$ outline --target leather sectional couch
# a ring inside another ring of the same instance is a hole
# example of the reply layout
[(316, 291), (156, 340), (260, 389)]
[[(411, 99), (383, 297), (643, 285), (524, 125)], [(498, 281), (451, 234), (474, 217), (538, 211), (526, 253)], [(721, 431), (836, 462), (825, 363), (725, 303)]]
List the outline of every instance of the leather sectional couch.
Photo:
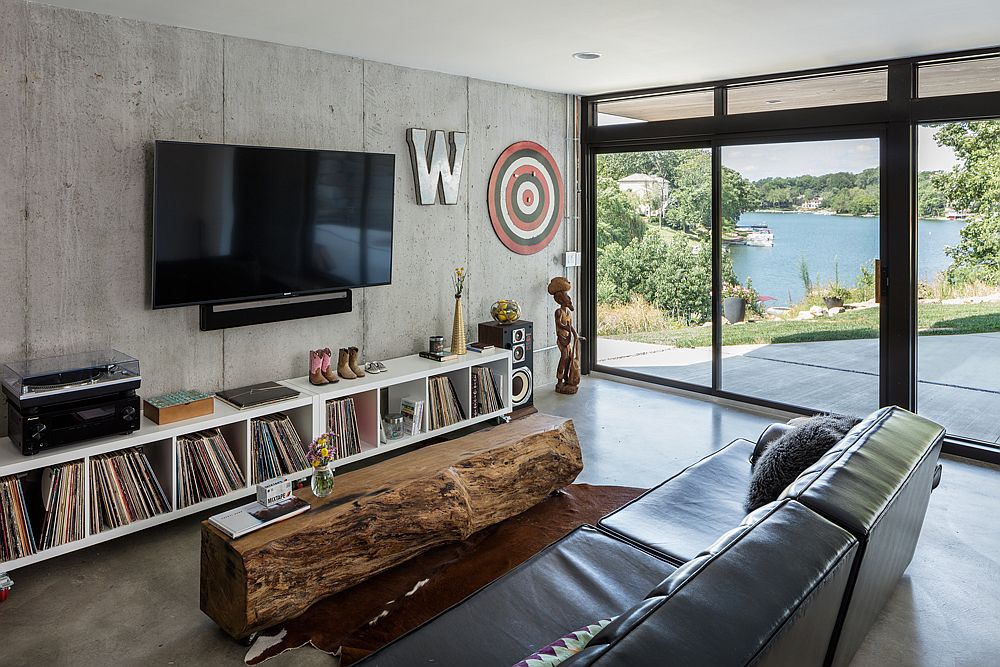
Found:
[[(597, 527), (582, 526), (472, 596), (358, 663), (368, 667), (481, 665), (509, 667), (559, 637), (602, 619), (616, 617), (584, 650), (564, 662), (565, 667), (604, 667), (770, 665), (847, 665), (912, 558), (935, 478), (944, 430), (936, 424), (899, 408), (884, 408), (864, 419), (816, 464), (806, 471), (774, 502), (746, 515), (742, 510), (755, 443), (738, 439), (602, 519)], [(785, 427), (777, 424), (760, 437), (777, 438)]]

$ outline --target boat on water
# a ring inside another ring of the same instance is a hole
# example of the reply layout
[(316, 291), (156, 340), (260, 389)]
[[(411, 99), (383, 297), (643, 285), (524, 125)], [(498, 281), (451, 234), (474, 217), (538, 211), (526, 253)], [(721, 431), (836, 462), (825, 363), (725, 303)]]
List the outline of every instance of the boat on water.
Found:
[(768, 247), (772, 247), (774, 243), (774, 236), (772, 231), (766, 227), (755, 227), (752, 231), (747, 234), (745, 243), (747, 246)]
[(750, 246), (767, 247), (773, 246), (774, 235), (767, 225), (736, 226), (735, 230), (737, 234), (737, 238), (727, 242), (731, 244), (737, 244)]

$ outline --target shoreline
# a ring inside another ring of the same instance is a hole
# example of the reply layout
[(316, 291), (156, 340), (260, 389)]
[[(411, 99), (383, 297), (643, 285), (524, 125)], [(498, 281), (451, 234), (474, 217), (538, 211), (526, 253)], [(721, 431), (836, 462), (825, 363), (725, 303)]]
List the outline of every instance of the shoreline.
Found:
[[(854, 215), (846, 213), (841, 213), (831, 212), (827, 209), (818, 211), (814, 210), (788, 210), (766, 209), (758, 209), (760, 210), (749, 211), (746, 213), (779, 214), (800, 214), (819, 215), (825, 217), (837, 216), (838, 217), (847, 217), (879, 219), (879, 215), (875, 214)], [(962, 220), (936, 216), (919, 216), (919, 220), (937, 221), (946, 222), (969, 222), (970, 218)]]

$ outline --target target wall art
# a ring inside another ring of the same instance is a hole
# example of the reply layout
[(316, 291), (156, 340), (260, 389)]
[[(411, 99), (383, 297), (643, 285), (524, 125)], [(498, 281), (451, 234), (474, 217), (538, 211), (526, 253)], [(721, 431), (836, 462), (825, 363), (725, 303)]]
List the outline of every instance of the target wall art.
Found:
[(488, 189), (488, 209), (493, 228), (502, 243), (513, 252), (524, 255), (537, 253), (547, 246), (558, 230), (564, 214), (564, 187), (562, 177), (553, 157), (543, 146), (530, 141), (522, 141), (511, 145), (500, 155), (491, 173)]

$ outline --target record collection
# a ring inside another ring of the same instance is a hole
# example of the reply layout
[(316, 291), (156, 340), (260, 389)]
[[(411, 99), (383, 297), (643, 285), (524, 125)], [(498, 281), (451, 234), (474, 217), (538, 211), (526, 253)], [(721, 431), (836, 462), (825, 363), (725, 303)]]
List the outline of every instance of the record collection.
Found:
[(421, 431), (423, 423), (424, 401), (420, 400), (404, 399), (401, 402), (401, 407), (400, 411), (404, 419), (404, 436), (411, 436), (418, 435)]
[(341, 459), (361, 452), (361, 444), (355, 406), (354, 399), (350, 397), (342, 399), (327, 401), (327, 425), (328, 431), (334, 433), (338, 436), (333, 448), (334, 458)]
[(447, 427), (465, 419), (465, 414), (455, 389), (450, 379), (446, 376), (436, 376), (429, 378), (429, 388), (430, 408), (429, 413), (431, 430)]
[(76, 461), (44, 469), (42, 473), (42, 496), (45, 500), (44, 507), (45, 511), (38, 546), (42, 550), (68, 543), (85, 537), (85, 519), (84, 500), (85, 486), (83, 461)]
[(472, 417), (493, 413), (505, 407), (493, 373), (489, 367), (481, 366), (475, 366), (471, 368), (472, 398)]
[(91, 532), (95, 533), (120, 527), (170, 511), (169, 502), (142, 448), (130, 448), (91, 458)]
[(0, 478), (0, 562), (13, 560), (33, 555), (36, 550), (30, 522), (28, 515), (20, 478), (16, 476)]
[(179, 508), (186, 507), (204, 500), (222, 496), (245, 487), (245, 479), (229, 447), (220, 431), (215, 429), (178, 437), (178, 477), (177, 488)]
[(255, 484), (277, 477), (309, 468), (302, 442), (290, 419), (285, 414), (278, 413), (251, 420), (251, 478)]

